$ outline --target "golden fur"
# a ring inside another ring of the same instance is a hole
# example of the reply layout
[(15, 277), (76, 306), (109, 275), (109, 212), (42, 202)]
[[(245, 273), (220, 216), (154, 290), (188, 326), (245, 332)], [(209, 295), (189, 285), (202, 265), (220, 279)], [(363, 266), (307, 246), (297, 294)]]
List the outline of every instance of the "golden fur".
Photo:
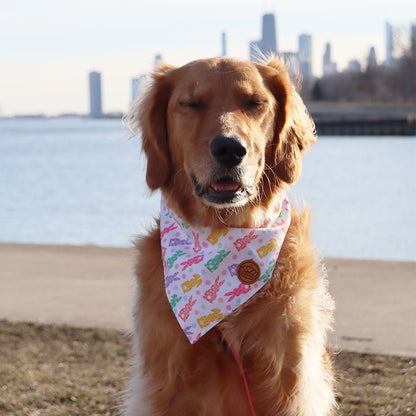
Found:
[[(132, 112), (132, 125), (142, 133), (143, 149), (147, 159), (146, 181), (152, 190), (160, 189), (172, 207), (189, 222), (195, 219), (216, 229), (226, 225), (237, 227), (260, 227), (286, 187), (297, 179), (301, 171), (301, 154), (315, 142), (314, 126), (282, 63), (275, 59), (264, 65), (227, 58), (214, 58), (192, 62), (180, 68), (163, 65), (154, 74), (149, 88)], [(243, 365), (257, 416), (296, 415), (318, 416), (331, 415), (334, 408), (333, 381), (331, 364), (326, 351), (326, 333), (330, 324), (333, 306), (327, 291), (325, 275), (309, 240), (309, 213), (293, 211), (291, 223), (270, 282), (246, 303), (219, 324)], [(194, 344), (190, 344), (175, 318), (165, 293), (160, 241), (160, 230), (158, 224), (148, 235), (137, 240), (138, 259), (136, 271), (138, 294), (135, 306), (134, 359), (133, 377), (127, 395), (125, 416), (153, 415), (204, 416), (247, 416), (251, 414), (239, 368), (219, 330), (215, 327)], [(236, 137), (246, 145), (247, 152), (241, 164), (229, 172), (215, 162), (209, 150), (211, 141), (217, 136)], [(226, 172), (242, 191), (235, 199), (223, 204), (200, 195), (196, 190), (197, 185), (208, 193)]]

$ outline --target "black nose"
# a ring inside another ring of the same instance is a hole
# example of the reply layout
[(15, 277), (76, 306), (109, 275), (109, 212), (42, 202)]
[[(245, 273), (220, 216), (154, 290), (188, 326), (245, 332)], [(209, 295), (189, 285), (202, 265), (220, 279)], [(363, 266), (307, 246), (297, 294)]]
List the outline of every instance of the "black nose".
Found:
[(245, 145), (240, 141), (235, 138), (231, 137), (217, 136), (219, 137), (214, 138), (210, 145), (210, 149), (211, 153), (217, 162), (222, 165), (230, 169), (231, 168), (238, 165), (242, 161), (244, 157), (247, 153), (247, 149)]

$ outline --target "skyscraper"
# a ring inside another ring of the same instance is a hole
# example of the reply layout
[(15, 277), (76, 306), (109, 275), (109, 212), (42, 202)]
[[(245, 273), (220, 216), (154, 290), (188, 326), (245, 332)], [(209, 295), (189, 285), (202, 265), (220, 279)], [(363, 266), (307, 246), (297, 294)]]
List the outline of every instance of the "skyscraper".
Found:
[(348, 64), (346, 68), (346, 71), (349, 72), (361, 72), (361, 65), (359, 61), (355, 59), (353, 60), (349, 60)]
[(260, 62), (260, 61), (262, 57), (262, 41), (260, 40), (258, 41), (251, 41), (249, 44), (249, 59), (252, 61), (256, 62)]
[(222, 50), (221, 54), (222, 56), (226, 56), (227, 55), (226, 44), (226, 33), (224, 32), (223, 31), (221, 36), (222, 44)]
[(132, 102), (139, 96), (143, 89), (144, 84), (146, 80), (146, 75), (141, 75), (135, 78), (132, 78), (131, 83), (131, 96)]
[(90, 116), (95, 117), (102, 116), (102, 107), (101, 84), (101, 73), (93, 71), (89, 73), (89, 79), (90, 101)]
[(389, 66), (393, 65), (393, 28), (391, 24), (387, 22), (386, 21), (385, 28), (385, 39), (386, 45), (385, 43), (386, 51), (386, 55), (385, 64)]
[(157, 69), (159, 64), (162, 62), (162, 55), (160, 54), (156, 54), (154, 60), (154, 69)]
[(307, 34), (301, 34), (299, 37), (299, 50), (298, 52), (299, 68), (302, 75), (305, 83), (309, 83), (313, 78), (312, 67), (312, 39), (311, 35)]
[(289, 72), (292, 78), (297, 80), (299, 77), (300, 72), (299, 57), (297, 52), (294, 52), (286, 51), (284, 52), (280, 52), (279, 54), (279, 58), (282, 59)]
[(258, 62), (260, 61), (262, 56), (268, 56), (271, 54), (277, 54), (277, 44), (276, 35), (275, 18), (274, 14), (264, 14), (262, 20), (262, 39), (258, 41), (253, 41), (249, 43), (250, 51), (250, 60)]
[(373, 47), (371, 47), (369, 52), (368, 59), (368, 68), (374, 68), (378, 66), (377, 62), (375, 48)]
[(274, 14), (263, 14), (262, 31), (262, 40), (264, 52), (268, 54), (273, 53), (277, 53), (277, 44), (276, 35), (275, 22), (275, 18)]
[(326, 44), (325, 52), (323, 56), (323, 75), (327, 75), (336, 73), (337, 71), (336, 63), (332, 62), (331, 53), (331, 47), (330, 42)]
[(325, 49), (325, 51), (323, 57), (323, 74), (325, 75), (330, 72), (331, 56), (331, 47), (329, 43), (327, 43)]

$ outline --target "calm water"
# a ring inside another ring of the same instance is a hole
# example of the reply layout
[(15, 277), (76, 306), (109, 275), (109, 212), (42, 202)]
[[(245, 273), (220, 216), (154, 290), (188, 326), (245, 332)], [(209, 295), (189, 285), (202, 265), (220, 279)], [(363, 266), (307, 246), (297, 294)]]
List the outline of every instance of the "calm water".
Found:
[[(158, 210), (158, 194), (151, 196), (145, 187), (143, 161), (139, 156), (139, 144), (137, 140), (128, 140), (128, 133), (123, 130), (119, 120), (104, 120), (59, 119), (55, 120), (0, 120), (0, 242), (12, 242), (88, 244), (118, 246), (130, 246), (133, 236), (143, 231)], [(306, 202), (313, 212), (313, 238), (321, 253), (327, 256), (388, 259), (416, 260), (416, 221), (414, 212), (416, 208), (416, 140), (411, 138), (335, 138), (323, 137), (304, 158), (304, 168), (302, 178), (291, 193), (294, 200)]]

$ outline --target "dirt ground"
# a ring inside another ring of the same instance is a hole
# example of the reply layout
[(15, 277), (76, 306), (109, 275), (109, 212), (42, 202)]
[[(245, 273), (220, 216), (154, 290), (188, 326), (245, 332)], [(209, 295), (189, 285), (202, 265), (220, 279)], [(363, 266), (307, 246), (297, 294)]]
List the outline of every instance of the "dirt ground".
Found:
[[(0, 321), (0, 414), (6, 416), (28, 416), (47, 415), (54, 416), (117, 415), (120, 401), (120, 392), (124, 389), (128, 372), (129, 348), (129, 341), (120, 331), (97, 329), (79, 329), (66, 326), (44, 325), (29, 323), (11, 323), (7, 321)], [(416, 359), (391, 356), (361, 354), (349, 352), (340, 352), (335, 357), (335, 365), (338, 379), (337, 394), (339, 406), (338, 415), (371, 416), (407, 416), (416, 415)]]

